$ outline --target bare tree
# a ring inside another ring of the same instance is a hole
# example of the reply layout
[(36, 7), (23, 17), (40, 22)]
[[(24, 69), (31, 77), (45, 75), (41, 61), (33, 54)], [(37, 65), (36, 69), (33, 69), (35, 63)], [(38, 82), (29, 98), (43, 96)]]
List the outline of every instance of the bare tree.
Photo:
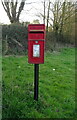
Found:
[(44, 1), (44, 13), (43, 22), (45, 25), (45, 0)]
[(50, 4), (51, 4), (50, 0), (48, 2), (48, 6), (47, 17), (47, 29), (46, 27), (47, 31), (48, 33), (48, 29), (49, 19), (50, 8)]
[(18, 0), (15, 1), (15, 2), (12, 0), (9, 1), (9, 0), (4, 1), (6, 0), (1, 0), (3, 7), (5, 11), (6, 12), (9, 19), (11, 23), (19, 23), (19, 18), (21, 13), (23, 9), (25, 4), (25, 0), (24, 1), (22, 0), (19, 6), (19, 9), (18, 6)]

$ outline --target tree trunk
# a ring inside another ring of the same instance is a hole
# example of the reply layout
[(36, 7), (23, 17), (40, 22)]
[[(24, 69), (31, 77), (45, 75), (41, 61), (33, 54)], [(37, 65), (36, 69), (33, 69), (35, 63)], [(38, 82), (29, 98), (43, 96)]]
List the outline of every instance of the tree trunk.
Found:
[(50, 2), (51, 4), (50, 0), (49, 1), (48, 9), (47, 18), (47, 26), (46, 30), (48, 33), (48, 30), (49, 18), (50, 6)]
[(45, 25), (45, 0), (44, 1), (44, 16), (43, 21)]

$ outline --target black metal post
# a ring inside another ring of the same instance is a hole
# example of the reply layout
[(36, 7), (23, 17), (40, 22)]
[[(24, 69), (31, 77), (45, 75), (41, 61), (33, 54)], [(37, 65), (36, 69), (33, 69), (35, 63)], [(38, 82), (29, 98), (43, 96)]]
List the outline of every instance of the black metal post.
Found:
[(39, 77), (39, 64), (34, 64), (34, 100), (37, 100), (38, 102), (38, 89)]

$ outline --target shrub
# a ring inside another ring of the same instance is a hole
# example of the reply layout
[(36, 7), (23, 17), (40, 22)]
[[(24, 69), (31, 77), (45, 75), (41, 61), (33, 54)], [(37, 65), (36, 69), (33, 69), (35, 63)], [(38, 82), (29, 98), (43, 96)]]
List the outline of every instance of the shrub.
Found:
[(18, 24), (12, 24), (10, 25), (3, 25), (2, 28), (2, 45), (3, 43), (2, 51), (4, 55), (7, 54), (15, 54), (13, 55), (19, 54), (17, 55), (25, 54), (27, 51), (27, 38), (28, 36), (27, 31), (27, 27), (22, 26), (24, 25)]

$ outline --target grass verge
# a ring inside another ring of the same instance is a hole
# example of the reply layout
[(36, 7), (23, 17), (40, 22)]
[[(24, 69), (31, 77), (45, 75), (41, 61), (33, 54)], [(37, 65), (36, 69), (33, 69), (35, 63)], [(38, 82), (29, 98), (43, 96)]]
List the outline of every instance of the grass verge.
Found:
[(45, 62), (44, 64), (40, 64), (39, 86), (39, 98), (38, 102), (33, 100), (34, 92), (34, 65), (32, 64), (28, 64), (27, 56), (17, 57), (13, 56), (3, 57), (3, 68), (2, 66), (3, 74), (3, 82), (2, 80), (3, 86), (2, 85), (3, 95), (3, 110), (2, 114), (3, 118), (72, 118), (74, 117), (75, 109), (75, 49), (73, 48), (65, 48), (58, 52), (52, 52), (54, 53), (47, 52), (45, 55)]

